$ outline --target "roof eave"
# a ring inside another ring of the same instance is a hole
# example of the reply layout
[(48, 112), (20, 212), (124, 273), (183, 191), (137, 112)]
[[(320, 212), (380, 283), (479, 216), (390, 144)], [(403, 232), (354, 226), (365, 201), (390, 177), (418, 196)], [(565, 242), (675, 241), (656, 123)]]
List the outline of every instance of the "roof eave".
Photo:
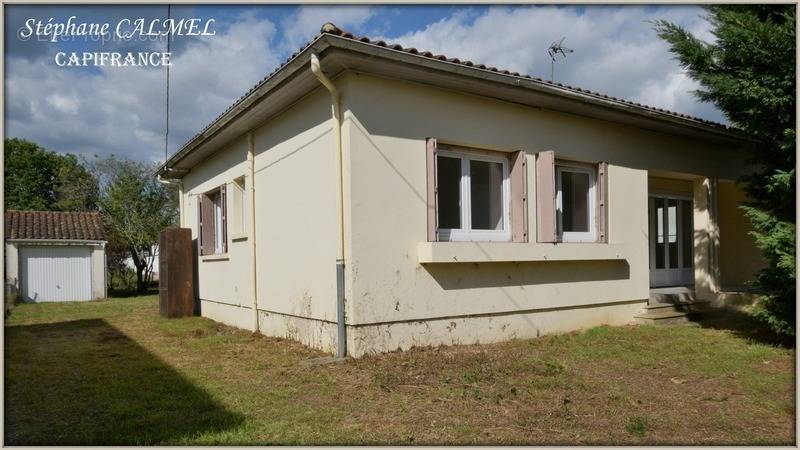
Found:
[(84, 239), (58, 239), (54, 238), (50, 239), (17, 238), (16, 238), (6, 238), (6, 243), (23, 244), (29, 243), (32, 244), (43, 244), (45, 243), (58, 244), (87, 245), (102, 245), (107, 244), (108, 240)]
[(329, 34), (321, 34), (279, 68), (265, 78), (204, 129), (185, 144), (163, 164), (157, 169), (156, 174), (164, 179), (180, 179), (188, 173), (188, 168), (175, 168), (177, 164), (208, 142), (255, 105), (265, 100), (307, 65), (312, 52), (319, 54), (332, 47), (370, 57), (373, 65), (375, 57), (436, 71), (510, 87), (516, 89), (520, 88), (563, 99), (613, 111), (633, 117), (637, 117), (657, 123), (667, 123), (678, 129), (691, 130), (694, 134), (711, 140), (733, 142), (744, 144), (754, 142), (735, 129), (711, 125), (704, 122), (611, 99), (588, 92), (579, 92), (522, 76), (504, 73), (427, 57), (421, 55)]
[(166, 179), (180, 179), (189, 171), (185, 169), (175, 169), (174, 165), (203, 144), (256, 103), (263, 100), (279, 86), (307, 64), (312, 52), (321, 52), (330, 46), (329, 35), (323, 34), (318, 36), (313, 40), (302, 50), (295, 54), (283, 65), (266, 77), (249, 91), (241, 97), (229, 108), (199, 133), (192, 138), (165, 162), (158, 167), (156, 175)]

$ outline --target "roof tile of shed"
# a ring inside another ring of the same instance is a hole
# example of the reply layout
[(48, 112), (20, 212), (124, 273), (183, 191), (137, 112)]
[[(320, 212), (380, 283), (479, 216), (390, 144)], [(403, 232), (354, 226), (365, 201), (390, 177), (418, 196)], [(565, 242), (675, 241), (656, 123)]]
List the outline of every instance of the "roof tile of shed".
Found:
[(72, 240), (94, 240), (101, 241), (107, 239), (100, 214), (96, 212), (67, 212), (45, 211), (30, 211), (10, 210), (5, 212), (5, 239), (12, 239)]

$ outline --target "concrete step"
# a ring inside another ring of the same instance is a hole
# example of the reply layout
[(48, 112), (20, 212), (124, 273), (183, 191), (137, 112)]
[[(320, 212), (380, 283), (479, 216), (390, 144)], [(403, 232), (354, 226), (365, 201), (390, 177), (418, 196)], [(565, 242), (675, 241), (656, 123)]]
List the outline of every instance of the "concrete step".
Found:
[(696, 300), (694, 289), (683, 287), (672, 287), (670, 288), (654, 288), (650, 290), (649, 303), (674, 303), (691, 302)]
[(704, 316), (718, 311), (718, 309), (713, 308), (708, 301), (701, 300), (693, 302), (685, 302), (678, 304), (657, 304), (645, 306), (640, 313), (634, 316), (635, 323), (642, 325), (664, 325), (688, 322), (692, 317)]
[(685, 323), (689, 321), (687, 312), (667, 311), (662, 312), (657, 312), (641, 313), (633, 317), (635, 322), (640, 325), (666, 325), (680, 323)]
[(681, 301), (672, 303), (662, 302), (651, 302), (644, 306), (641, 313), (677, 312), (702, 312), (708, 310), (710, 307), (710, 302), (706, 300), (695, 300), (693, 301)]

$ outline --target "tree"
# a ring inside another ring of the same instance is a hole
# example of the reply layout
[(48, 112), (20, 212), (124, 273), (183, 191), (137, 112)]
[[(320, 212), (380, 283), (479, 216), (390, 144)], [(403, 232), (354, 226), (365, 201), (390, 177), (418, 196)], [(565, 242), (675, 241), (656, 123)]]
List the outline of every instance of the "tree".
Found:
[(152, 276), (153, 261), (157, 254), (160, 231), (167, 226), (176, 226), (178, 214), (177, 192), (174, 187), (162, 184), (154, 177), (156, 167), (151, 164), (117, 158), (113, 156), (96, 161), (92, 167), (100, 183), (99, 207), (108, 231), (109, 247), (118, 250), (122, 248), (127, 249), (136, 269), (137, 279), (137, 292), (144, 293)]
[(70, 154), (63, 155), (47, 150), (32, 142), (22, 139), (12, 138), (4, 140), (4, 172), (5, 194), (4, 205), (6, 209), (76, 211), (94, 210), (96, 206), (98, 188), (96, 179), (79, 163), (78, 158)]
[(99, 192), (98, 181), (78, 160), (73, 154), (60, 155), (60, 164), (56, 172), (56, 182), (54, 187), (55, 195), (55, 202), (53, 208), (60, 211), (81, 211), (96, 210)]
[(752, 234), (768, 265), (757, 277), (756, 285), (762, 292), (755, 313), (775, 331), (793, 336), (795, 332), (795, 283), (796, 277), (795, 254), (796, 230), (795, 210), (796, 68), (795, 27), (796, 16), (795, 5), (714, 5), (705, 7), (716, 41), (710, 43), (700, 40), (682, 28), (666, 21), (657, 21), (654, 26), (659, 36), (667, 42), (681, 64), (703, 88), (694, 93), (701, 101), (712, 102), (724, 112), (731, 123), (756, 141), (751, 151), (752, 174), (740, 180), (751, 201), (741, 206), (753, 226)]

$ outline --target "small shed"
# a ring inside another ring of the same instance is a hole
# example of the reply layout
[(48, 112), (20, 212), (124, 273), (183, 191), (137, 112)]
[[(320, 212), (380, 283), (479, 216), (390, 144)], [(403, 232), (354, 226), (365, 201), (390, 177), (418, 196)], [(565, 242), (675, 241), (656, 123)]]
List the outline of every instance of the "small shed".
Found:
[(5, 275), (7, 296), (15, 296), (24, 301), (37, 302), (88, 301), (106, 297), (106, 261), (105, 250), (107, 242), (101, 217), (98, 212), (69, 212), (8, 210), (5, 214)]

